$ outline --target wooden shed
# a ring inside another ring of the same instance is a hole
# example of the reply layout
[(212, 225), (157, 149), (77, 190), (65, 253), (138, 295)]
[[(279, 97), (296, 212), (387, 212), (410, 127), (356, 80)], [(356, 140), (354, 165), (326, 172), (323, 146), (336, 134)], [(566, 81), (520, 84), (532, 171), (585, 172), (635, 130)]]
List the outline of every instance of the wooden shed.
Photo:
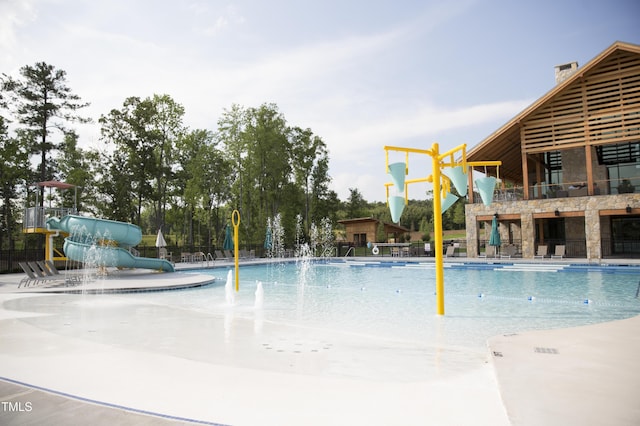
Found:
[(410, 233), (409, 229), (392, 223), (386, 223), (372, 217), (360, 218), (340, 220), (337, 222), (345, 226), (345, 232), (347, 241), (354, 244), (357, 247), (364, 246), (369, 242), (376, 242), (377, 231), (380, 224), (384, 226), (385, 242), (392, 238), (397, 241), (400, 235)]

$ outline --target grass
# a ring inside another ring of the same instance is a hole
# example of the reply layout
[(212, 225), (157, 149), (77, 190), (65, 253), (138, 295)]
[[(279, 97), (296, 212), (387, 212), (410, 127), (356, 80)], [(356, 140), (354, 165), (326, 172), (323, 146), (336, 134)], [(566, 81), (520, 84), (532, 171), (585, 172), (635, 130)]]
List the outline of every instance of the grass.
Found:
[(465, 240), (466, 238), (466, 230), (450, 230), (446, 231), (443, 231), (443, 235), (445, 239), (458, 239)]

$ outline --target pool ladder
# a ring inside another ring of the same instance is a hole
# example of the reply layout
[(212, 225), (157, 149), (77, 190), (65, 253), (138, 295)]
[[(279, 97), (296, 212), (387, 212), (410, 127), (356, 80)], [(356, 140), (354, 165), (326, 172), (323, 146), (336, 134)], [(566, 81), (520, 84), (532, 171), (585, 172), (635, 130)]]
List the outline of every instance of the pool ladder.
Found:
[(344, 257), (346, 257), (344, 258), (348, 257), (352, 250), (355, 251), (355, 249), (352, 245), (352, 248), (351, 246), (347, 252)]

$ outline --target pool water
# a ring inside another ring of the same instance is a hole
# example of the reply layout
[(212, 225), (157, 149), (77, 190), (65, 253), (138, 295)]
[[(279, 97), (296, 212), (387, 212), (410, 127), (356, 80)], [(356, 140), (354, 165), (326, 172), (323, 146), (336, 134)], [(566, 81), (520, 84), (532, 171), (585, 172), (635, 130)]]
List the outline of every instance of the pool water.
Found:
[[(151, 354), (210, 365), (337, 378), (352, 378), (378, 381), (413, 382), (446, 378), (476, 371), (486, 364), (488, 357), (486, 342), (492, 336), (539, 329), (563, 328), (627, 318), (640, 314), (640, 301), (637, 296), (640, 268), (603, 269), (556, 267), (548, 263), (542, 266), (445, 264), (445, 316), (436, 315), (435, 274), (433, 263), (349, 262), (335, 260), (327, 263), (299, 262), (241, 266), (240, 271), (240, 289), (232, 306), (227, 303), (225, 283), (229, 268), (204, 269), (180, 273), (210, 274), (218, 278), (213, 285), (189, 290), (116, 294), (63, 294), (13, 298), (4, 303), (5, 309), (29, 312), (20, 322), (63, 338), (60, 342), (87, 342), (103, 348), (122, 348), (141, 357)], [(257, 280), (262, 283), (264, 298), (261, 307), (255, 307)], [(48, 351), (56, 351), (57, 339), (48, 340)]]
[[(260, 310), (263, 321), (382, 338), (478, 348), (483, 348), (490, 336), (532, 330), (570, 327), (627, 318), (640, 314), (640, 301), (636, 296), (640, 277), (636, 274), (577, 271), (564, 272), (549, 268), (534, 270), (500, 270), (459, 267), (445, 269), (445, 316), (436, 315), (435, 274), (433, 264), (361, 264), (349, 262), (319, 263), (304, 263), (300, 262), (240, 267), (240, 290), (235, 296), (233, 312), (236, 317), (254, 319), (256, 282), (260, 281), (264, 290), (264, 302)], [(137, 297), (196, 311), (225, 314), (230, 310), (225, 298), (226, 269), (198, 270), (219, 277), (218, 284), (207, 288), (177, 292), (146, 294)]]

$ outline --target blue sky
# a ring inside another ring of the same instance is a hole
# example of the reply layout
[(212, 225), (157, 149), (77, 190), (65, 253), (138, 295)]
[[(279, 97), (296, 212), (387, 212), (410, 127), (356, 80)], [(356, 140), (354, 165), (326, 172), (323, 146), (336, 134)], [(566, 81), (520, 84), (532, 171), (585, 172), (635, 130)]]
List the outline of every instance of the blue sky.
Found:
[[(436, 141), (443, 151), (465, 143), (471, 148), (554, 86), (554, 65), (576, 61), (582, 66), (617, 40), (640, 44), (640, 3), (635, 0), (583, 1), (482, 1), (330, 0), (311, 2), (288, 0), (189, 1), (137, 0), (82, 1), (76, 0), (0, 0), (0, 72), (16, 76), (20, 67), (44, 61), (66, 71), (70, 89), (93, 105), (84, 112), (96, 120), (113, 108), (120, 108), (127, 97), (167, 94), (186, 108), (185, 123), (190, 127), (214, 130), (222, 111), (235, 103), (248, 107), (275, 102), (290, 124), (311, 129), (325, 141), (330, 151), (332, 187), (344, 201), (353, 187), (358, 189), (368, 201), (385, 200), (384, 144), (428, 149)], [(78, 127), (83, 146), (101, 148), (98, 125)], [(410, 157), (410, 178), (430, 175), (429, 158)], [(424, 198), (426, 187), (411, 188), (409, 198)]]

